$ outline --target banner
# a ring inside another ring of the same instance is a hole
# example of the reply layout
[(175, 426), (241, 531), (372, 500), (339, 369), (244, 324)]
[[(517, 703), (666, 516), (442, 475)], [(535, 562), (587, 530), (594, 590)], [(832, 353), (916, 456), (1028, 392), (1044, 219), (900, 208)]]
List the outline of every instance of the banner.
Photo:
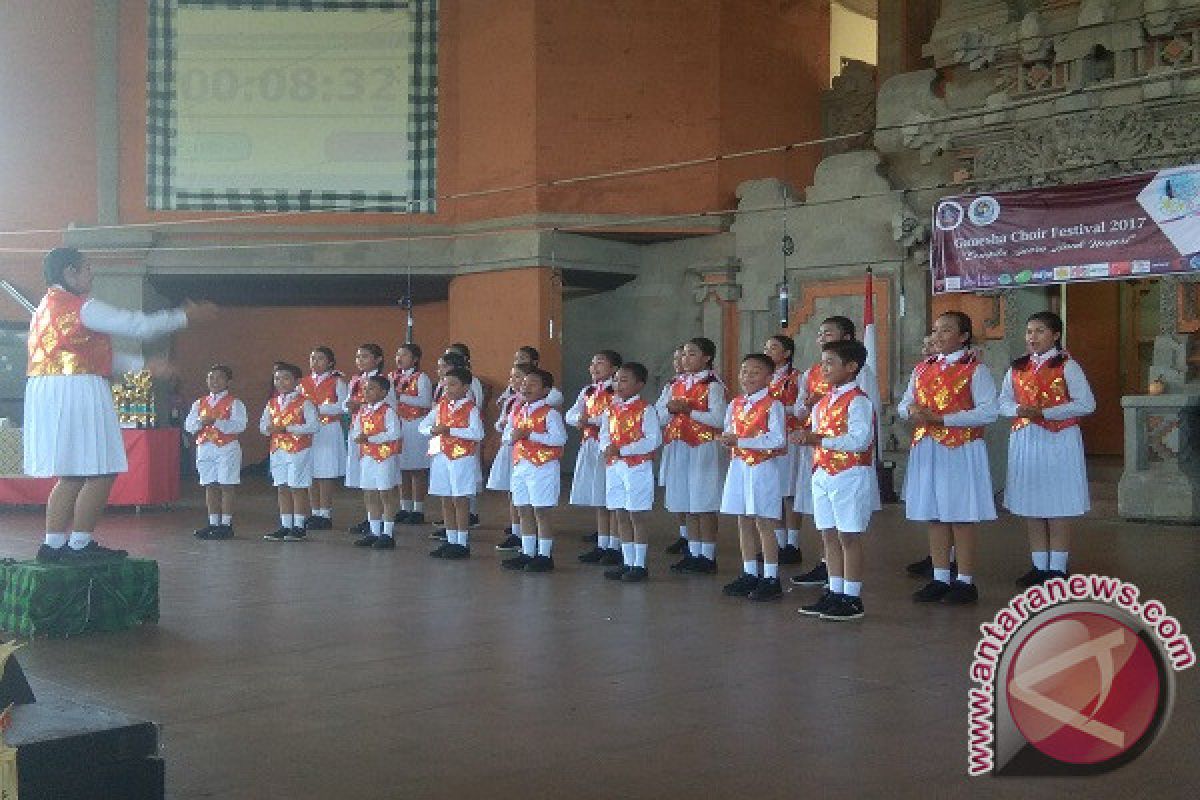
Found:
[(1126, 278), (1200, 271), (1200, 165), (1192, 165), (1079, 184), (991, 194), (945, 197), (933, 208), (932, 243), (930, 254), (933, 293), (941, 293)]

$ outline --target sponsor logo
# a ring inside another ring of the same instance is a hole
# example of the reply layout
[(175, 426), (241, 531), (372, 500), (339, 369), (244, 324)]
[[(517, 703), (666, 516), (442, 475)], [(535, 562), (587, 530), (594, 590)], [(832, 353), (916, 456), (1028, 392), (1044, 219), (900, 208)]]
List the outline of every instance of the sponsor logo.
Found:
[(1086, 265), (1086, 275), (1090, 278), (1106, 278), (1111, 276), (1110, 266), (1107, 262), (1102, 264), (1092, 264)]
[(947, 231), (954, 230), (962, 223), (964, 216), (964, 211), (962, 205), (956, 201), (952, 200), (945, 200), (938, 205), (935, 211), (935, 224), (940, 230)]
[(998, 283), (1003, 286), (1011, 285), (1013, 282), (1013, 278), (1011, 274), (1007, 273), (1000, 273), (997, 277)]
[(1053, 269), (1053, 278), (1057, 281), (1069, 280), (1072, 276), (1070, 267), (1064, 266), (1060, 266)]
[(1110, 265), (1110, 273), (1114, 276), (1126, 276), (1132, 274), (1132, 262), (1112, 262)]
[(1136, 260), (1131, 263), (1131, 274), (1150, 274), (1152, 265), (1150, 261), (1144, 260)]
[(967, 216), (974, 225), (981, 226), (988, 226), (998, 218), (1000, 211), (1000, 204), (992, 196), (980, 196), (971, 201), (968, 207)]
[(1056, 270), (1046, 269), (1041, 269), (1033, 272), (1033, 280), (1036, 282), (1047, 282), (1056, 279)]
[(945, 290), (950, 291), (960, 290), (961, 286), (961, 278), (957, 276), (947, 276), (944, 281), (944, 286)]

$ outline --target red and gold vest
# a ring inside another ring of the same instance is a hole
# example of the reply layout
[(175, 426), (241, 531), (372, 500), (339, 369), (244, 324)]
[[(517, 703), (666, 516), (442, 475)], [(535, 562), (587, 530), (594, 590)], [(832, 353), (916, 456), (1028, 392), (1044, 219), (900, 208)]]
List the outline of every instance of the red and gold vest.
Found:
[[(476, 407), (469, 395), (458, 409), (452, 409), (453, 400), (443, 397), (436, 405), (435, 425), (444, 426), (451, 428), (467, 428), (470, 424), (470, 412)], [(477, 450), (479, 442), (452, 436), (448, 433), (438, 436), (438, 451), (447, 458), (453, 460), (473, 455)]]
[[(914, 398), (916, 404), (929, 408), (941, 415), (974, 409), (971, 387), (972, 378), (980, 363), (974, 353), (968, 353), (955, 363), (940, 363), (936, 356), (925, 360), (915, 369)], [(950, 427), (942, 425), (919, 425), (914, 428), (911, 442), (913, 446), (927, 436), (947, 447), (958, 447), (984, 436), (985, 427)]]
[[(611, 444), (621, 447), (627, 446), (643, 438), (643, 421), (648, 404), (644, 399), (638, 397), (628, 404), (611, 403), (608, 413), (608, 433)], [(624, 461), (628, 466), (633, 467), (652, 460), (653, 453), (640, 455), (607, 457), (606, 462), (610, 467), (618, 460)]]
[[(208, 443), (221, 447), (237, 440), (237, 434), (223, 434), (212, 422), (201, 426), (195, 437), (196, 446)], [(215, 406), (207, 404), (207, 395), (198, 401), (201, 410), (207, 409), (209, 417), (214, 420), (228, 420), (231, 416), (231, 412), (235, 399), (231, 393), (226, 392), (225, 396), (220, 399)]]
[[(280, 405), (281, 395), (276, 395), (269, 400), (267, 406), (270, 421), (273, 426), (290, 426), (305, 423), (304, 408), (308, 401), (302, 390), (293, 393), (292, 400), (285, 406)], [(270, 452), (281, 450), (288, 453), (301, 452), (311, 446), (313, 437), (309, 434), (278, 433), (270, 435)]]
[(365, 402), (363, 395), (365, 383), (371, 374), (380, 374), (376, 371), (371, 373), (364, 373), (354, 376), (349, 382), (348, 388), (349, 390), (349, 400), (361, 404)]
[[(360, 407), (356, 414), (359, 430), (363, 434), (367, 436), (374, 436), (387, 430), (386, 417), (389, 406), (382, 401), (375, 409), (369, 411), (367, 406)], [(398, 440), (391, 440), (379, 443), (366, 442), (358, 444), (360, 456), (369, 457), (378, 462), (382, 462), (397, 454), (401, 451), (402, 443)]]
[[(769, 415), (771, 407), (778, 400), (769, 391), (764, 397), (753, 404), (749, 404), (745, 395), (738, 396), (733, 400), (731, 417), (733, 432), (738, 439), (757, 437), (768, 433)], [(786, 453), (786, 448), (767, 450), (735, 447), (731, 448), (733, 456), (750, 466), (754, 466)]]
[[(1028, 360), (1023, 368), (1012, 370), (1012, 384), (1015, 402), (1019, 405), (1033, 406), (1043, 410), (1064, 404), (1071, 400), (1065, 377), (1065, 364), (1069, 357), (1064, 352), (1057, 366), (1046, 364), (1035, 368), (1032, 359)], [(1012, 423), (1011, 430), (1015, 432), (1032, 423), (1040, 426), (1051, 432), (1058, 432), (1079, 424), (1077, 418), (1069, 418), (1061, 420), (1035, 419), (1016, 417)]]
[[(590, 386), (585, 396), (584, 407), (584, 418), (589, 419), (599, 417), (609, 409), (613, 396), (611, 385), (597, 385)], [(585, 422), (582, 432), (582, 441), (597, 440), (599, 435), (599, 426)]]
[(688, 411), (672, 414), (663, 434), (664, 443), (682, 441), (688, 445), (694, 447), (713, 441), (721, 433), (719, 428), (705, 425), (693, 419), (690, 415), (691, 410), (705, 412), (710, 410), (709, 399), (709, 386), (716, 378), (708, 378), (695, 381), (689, 390), (684, 380), (677, 378), (671, 385), (671, 400), (684, 400), (688, 405)]
[[(818, 403), (813, 413), (820, 417), (820, 427), (813, 430), (824, 437), (835, 437), (845, 435), (849, 429), (849, 409), (854, 398), (867, 396), (862, 390), (856, 387), (844, 392), (832, 401), (831, 395), (825, 394)], [(871, 466), (873, 462), (874, 434), (867, 449), (861, 452), (838, 451), (824, 448), (818, 445), (814, 448), (813, 469), (822, 468), (830, 475), (834, 475), (856, 466)]]
[[(320, 406), (335, 403), (337, 399), (337, 383), (341, 373), (334, 371), (326, 374), (325, 378), (319, 382), (311, 375), (305, 376), (300, 383), (301, 392), (320, 410)], [(330, 424), (340, 420), (340, 414), (319, 414), (319, 418), (322, 424)]]
[[(514, 465), (524, 460), (538, 467), (561, 458), (563, 450), (562, 446), (549, 446), (535, 442), (528, 438), (514, 442), (512, 456)], [(530, 413), (527, 405), (514, 412), (512, 424), (514, 430), (543, 434), (548, 433), (547, 418), (553, 408), (544, 403)]]
[(786, 423), (788, 432), (800, 429), (802, 425), (801, 421), (792, 414), (799, 395), (799, 389), (798, 385), (799, 375), (798, 371), (789, 366), (782, 374), (777, 372), (773, 374), (768, 389), (768, 394), (781, 402), (784, 407)]
[(27, 376), (71, 375), (90, 375), (109, 376), (112, 369), (112, 349), (110, 336), (89, 330), (82, 322), (80, 312), (86, 298), (74, 294), (55, 284), (48, 289), (32, 319), (27, 345), (28, 351)]
[[(415, 397), (419, 396), (419, 380), (421, 373), (414, 368), (407, 375), (398, 371), (391, 373), (390, 378), (393, 384), (393, 388), (397, 397), (402, 396)], [(395, 408), (396, 412), (401, 419), (411, 422), (423, 418), (428, 413), (427, 409), (417, 406), (397, 402)]]

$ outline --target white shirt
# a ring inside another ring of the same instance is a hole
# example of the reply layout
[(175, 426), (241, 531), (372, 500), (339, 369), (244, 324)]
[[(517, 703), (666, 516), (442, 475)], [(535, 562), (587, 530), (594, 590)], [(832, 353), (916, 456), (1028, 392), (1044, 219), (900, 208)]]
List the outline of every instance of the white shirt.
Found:
[[(230, 408), (230, 417), (226, 419), (216, 419), (210, 424), (223, 435), (237, 435), (244, 431), (248, 423), (246, 410), (244, 405), (240, 400), (235, 398)], [(202, 403), (211, 410), (228, 394), (227, 390), (217, 393), (210, 393), (204, 397), (198, 399), (193, 403), (184, 423), (184, 427), (187, 432), (193, 434), (198, 433), (203, 426), (200, 420), (200, 414)]]
[[(141, 341), (156, 338), (187, 327), (187, 315), (181, 308), (150, 313), (118, 308), (97, 299), (89, 297), (84, 301), (80, 310), (80, 320), (85, 327), (98, 333), (129, 338)], [(142, 370), (144, 361), (140, 354), (124, 353), (114, 349), (113, 358), (113, 374)]]
[[(973, 372), (970, 387), (974, 407), (968, 410), (946, 414), (942, 424), (947, 427), (974, 427), (985, 426), (995, 421), (998, 416), (996, 387), (990, 372), (981, 362)], [(910, 407), (915, 404), (915, 382), (917, 370), (914, 369), (903, 397), (897, 407), (897, 412), (902, 419), (910, 420)], [(946, 365), (956, 363), (967, 355), (967, 350), (961, 349), (950, 354), (939, 355), (934, 368), (942, 369)]]
[[(624, 457), (646, 455), (654, 452), (661, 445), (662, 429), (654, 406), (647, 404), (642, 419), (642, 437), (634, 442), (620, 447), (619, 454)], [(611, 443), (609, 427), (609, 413), (607, 410), (601, 417), (599, 437), (599, 443), (602, 450), (606, 449)], [(609, 410), (625, 407), (637, 400), (638, 396), (623, 401), (618, 397), (614, 396)]]
[[(767, 431), (759, 436), (747, 438), (738, 438), (736, 447), (743, 449), (776, 450), (786, 448), (786, 417), (782, 403), (776, 402), (770, 406), (767, 423)], [(734, 405), (731, 401), (726, 411), (724, 423), (724, 433), (734, 433), (732, 424)], [(768, 386), (753, 394), (745, 397), (745, 406), (752, 406), (768, 394)]]

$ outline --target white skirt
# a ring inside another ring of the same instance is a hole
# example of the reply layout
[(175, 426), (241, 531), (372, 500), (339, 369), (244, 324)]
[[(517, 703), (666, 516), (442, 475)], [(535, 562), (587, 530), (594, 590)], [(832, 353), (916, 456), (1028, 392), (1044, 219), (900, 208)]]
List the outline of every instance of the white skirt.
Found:
[(1004, 505), (1012, 513), (1025, 517), (1046, 518), (1081, 516), (1090, 509), (1089, 491), (1081, 432), (1077, 425), (1055, 433), (1035, 424), (1030, 424), (1010, 435)]
[(910, 450), (903, 492), (907, 520), (969, 523), (996, 519), (996, 514), (986, 444), (981, 438), (950, 449), (926, 436)]
[(420, 418), (410, 421), (401, 419), (401, 438), (402, 448), (400, 453), (397, 457), (398, 468), (403, 471), (425, 470), (430, 468), (430, 458), (428, 454), (429, 438), (419, 432)]
[(346, 465), (344, 475), (344, 480), (346, 488), (361, 488), (360, 477), (360, 467), (361, 455), (358, 443), (350, 439), (352, 432), (347, 435), (346, 458)]
[(322, 424), (314, 436), (311, 448), (313, 452), (313, 479), (334, 479), (342, 477), (346, 470), (346, 462), (347, 438), (344, 434), (339, 420)]
[[(781, 496), (786, 497), (793, 497), (797, 486), (797, 477), (800, 470), (802, 457), (800, 451), (808, 448), (789, 442), (787, 446), (787, 451), (785, 455), (771, 459), (771, 463), (775, 464), (781, 485)], [(811, 456), (809, 463), (811, 467)]]
[(796, 482), (794, 486), (794, 510), (799, 513), (811, 515), (814, 513), (814, 504), (812, 486), (813, 468), (813, 447), (801, 445), (797, 447), (797, 459)]
[(606, 504), (605, 466), (598, 439), (589, 439), (582, 442), (578, 451), (569, 500), (569, 504), (604, 508)]
[(713, 513), (719, 511), (722, 491), (720, 461), (721, 445), (715, 441), (693, 447), (681, 441), (672, 441), (665, 446), (659, 472), (659, 483), (665, 487), (664, 503), (667, 510), (673, 513)]
[(477, 493), (479, 468), (477, 455), (467, 456), (451, 460), (440, 453), (432, 458), (428, 493), (432, 495), (454, 497), (472, 496)]
[(509, 491), (511, 486), (512, 462), (512, 444), (501, 444), (495, 456), (490, 469), (486, 485), (486, 489), (498, 491)]
[(399, 482), (399, 477), (396, 456), (391, 456), (381, 461), (368, 457), (359, 460), (359, 480), (360, 488), (364, 490), (387, 491), (396, 487)]
[(24, 401), (23, 472), (30, 477), (86, 477), (122, 473), (127, 470), (126, 454), (112, 399), (110, 384), (104, 377), (92, 375), (38, 376), (28, 378)]

